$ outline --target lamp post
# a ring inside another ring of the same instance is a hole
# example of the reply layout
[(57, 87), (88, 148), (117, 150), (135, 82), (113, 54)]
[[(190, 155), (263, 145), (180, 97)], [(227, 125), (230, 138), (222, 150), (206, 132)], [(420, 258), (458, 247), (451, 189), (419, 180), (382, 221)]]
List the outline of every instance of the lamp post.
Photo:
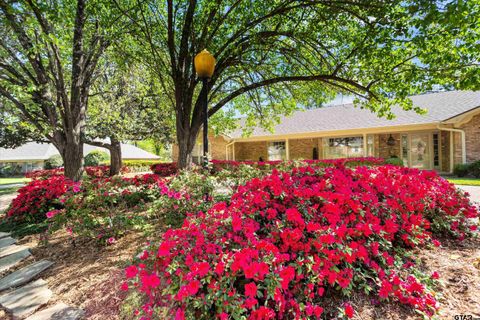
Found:
[(203, 109), (203, 164), (205, 168), (208, 166), (208, 83), (214, 72), (216, 59), (205, 49), (199, 53), (195, 56), (194, 61), (195, 70), (198, 78), (202, 81), (202, 88), (200, 93), (200, 97)]

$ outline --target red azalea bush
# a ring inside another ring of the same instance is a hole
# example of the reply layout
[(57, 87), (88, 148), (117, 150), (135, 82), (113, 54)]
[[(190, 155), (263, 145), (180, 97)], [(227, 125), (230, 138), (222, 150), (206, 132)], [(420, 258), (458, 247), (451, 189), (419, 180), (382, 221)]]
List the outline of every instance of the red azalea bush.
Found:
[[(31, 178), (32, 180), (43, 179), (47, 179), (53, 176), (59, 176), (64, 175), (64, 168), (59, 168), (55, 169), (36, 170), (26, 173), (25, 176), (27, 178)], [(84, 168), (86, 173), (89, 177), (96, 178), (109, 177), (110, 166), (89, 166)], [(121, 169), (121, 173), (129, 173), (129, 168), (124, 165)]]
[(49, 231), (54, 231), (64, 227), (74, 236), (79, 236), (96, 239), (102, 242), (113, 243), (115, 239), (124, 234), (129, 230), (142, 227), (145, 223), (147, 217), (141, 214), (144, 210), (144, 204), (157, 198), (165, 192), (166, 187), (162, 179), (154, 174), (138, 175), (132, 178), (114, 177), (90, 179), (85, 179), (82, 183), (81, 187), (68, 193), (63, 197), (64, 209), (46, 213), (49, 220)]
[(6, 214), (7, 218), (20, 222), (25, 221), (32, 222), (45, 220), (45, 214), (50, 210), (62, 208), (63, 204), (59, 199), (70, 189), (78, 189), (79, 185), (66, 178), (62, 175), (51, 175), (50, 177), (42, 179), (34, 180), (18, 190), (18, 195), (12, 202)]
[(160, 176), (164, 177), (173, 175), (177, 173), (178, 171), (177, 163), (176, 162), (173, 162), (169, 163), (160, 163), (152, 165), (151, 168), (152, 172)]
[(335, 159), (313, 160), (283, 161), (264, 161), (260, 162), (254, 161), (242, 161), (220, 160), (211, 160), (210, 162), (213, 166), (214, 171), (229, 170), (234, 170), (242, 165), (246, 165), (263, 170), (268, 169), (277, 168), (281, 170), (291, 169), (299, 164), (302, 166), (307, 165), (314, 167), (343, 166), (353, 167), (361, 165), (370, 166), (384, 164), (385, 160), (383, 158), (371, 157), (357, 157), (355, 158), (343, 158)]
[(62, 168), (57, 168), (59, 169), (54, 169), (36, 170), (28, 172), (25, 175), (26, 178), (29, 178), (33, 180), (42, 179), (47, 179), (53, 176), (63, 176), (64, 174), (64, 169)]
[[(343, 167), (331, 167), (323, 169), (308, 167), (295, 168), (290, 172), (274, 172), (261, 179), (256, 178), (239, 188), (232, 198), (230, 204), (218, 203), (205, 213), (189, 216), (181, 228), (168, 230), (158, 248), (143, 252), (140, 264), (129, 266), (126, 270), (127, 282), (122, 285), (123, 291), (132, 287), (144, 296), (144, 305), (136, 312), (145, 319), (157, 318), (184, 319), (315, 319), (342, 316), (353, 317), (354, 310), (347, 300), (353, 291), (372, 292), (382, 299), (395, 299), (414, 308), (426, 316), (432, 316), (438, 308), (434, 293), (414, 275), (419, 270), (411, 270), (412, 262), (407, 259), (407, 249), (432, 243), (432, 232), (451, 232), (461, 237), (469, 230), (465, 219), (478, 217), (478, 211), (460, 191), (433, 172), (389, 166), (351, 169)], [(338, 300), (337, 308), (331, 304)]]
[[(106, 165), (102, 165), (104, 166), (89, 166), (84, 168), (86, 173), (89, 177), (98, 178), (108, 177), (110, 173), (110, 166)], [(129, 168), (125, 166), (123, 166), (120, 171), (123, 175), (123, 173), (127, 173), (129, 172)]]

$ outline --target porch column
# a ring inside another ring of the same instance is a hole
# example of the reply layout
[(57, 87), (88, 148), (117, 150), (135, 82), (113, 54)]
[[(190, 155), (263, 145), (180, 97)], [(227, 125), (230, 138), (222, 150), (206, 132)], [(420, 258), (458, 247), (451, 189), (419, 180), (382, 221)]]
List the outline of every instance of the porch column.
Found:
[(289, 139), (287, 139), (285, 140), (286, 154), (286, 159), (287, 161), (290, 160), (289, 147)]
[(364, 157), (367, 157), (368, 156), (367, 143), (367, 136), (364, 132), (363, 137), (363, 153)]
[(235, 161), (235, 142), (233, 142), (232, 147), (233, 151), (232, 156), (233, 159), (231, 160)]

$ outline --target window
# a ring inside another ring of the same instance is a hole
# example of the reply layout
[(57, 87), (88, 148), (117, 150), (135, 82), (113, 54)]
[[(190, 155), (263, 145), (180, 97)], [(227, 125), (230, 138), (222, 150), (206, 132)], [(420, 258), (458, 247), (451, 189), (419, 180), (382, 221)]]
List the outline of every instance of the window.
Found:
[(434, 133), (433, 136), (433, 154), (434, 166), (437, 167), (439, 166), (439, 137), (438, 133)]
[(374, 140), (374, 136), (372, 135), (367, 135), (367, 156), (373, 157), (374, 156), (375, 156)]
[(340, 138), (330, 138), (324, 139), (324, 159), (346, 158), (351, 157), (361, 157), (364, 155), (363, 142), (363, 137), (344, 137)]
[(268, 160), (270, 161), (281, 160), (285, 160), (286, 158), (286, 151), (285, 142), (283, 141), (279, 141), (277, 142), (270, 142), (268, 146)]
[(408, 152), (408, 136), (406, 135), (402, 135), (401, 138), (402, 160), (405, 166), (407, 166), (409, 165)]

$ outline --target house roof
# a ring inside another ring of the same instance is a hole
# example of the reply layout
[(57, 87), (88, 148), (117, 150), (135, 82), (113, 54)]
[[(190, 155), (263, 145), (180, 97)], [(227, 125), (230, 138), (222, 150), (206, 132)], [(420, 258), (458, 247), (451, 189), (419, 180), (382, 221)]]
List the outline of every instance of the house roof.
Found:
[[(0, 148), (0, 161), (36, 160), (45, 160), (55, 155), (59, 155), (58, 151), (52, 144), (46, 143), (29, 142), (15, 149), (10, 149)], [(130, 144), (125, 144), (121, 143), (122, 157), (124, 159), (147, 159), (155, 160), (160, 158), (158, 156)], [(109, 152), (106, 149), (85, 144), (84, 147), (84, 154), (87, 154), (94, 150), (99, 150)]]
[[(412, 110), (408, 112), (397, 106), (392, 107), (392, 111), (397, 117), (391, 120), (379, 117), (370, 110), (357, 108), (352, 104), (348, 104), (325, 107), (309, 110), (295, 112), (290, 116), (283, 116), (279, 124), (275, 126), (273, 133), (260, 127), (255, 127), (250, 137), (272, 136), (329, 131), (338, 131), (343, 130), (376, 128), (398, 126), (438, 123), (480, 107), (480, 91), (452, 91), (423, 94), (410, 97), (414, 105), (426, 109), (428, 113), (421, 115)], [(244, 122), (242, 118), (239, 128), (229, 134), (230, 138), (237, 139), (242, 137), (242, 128)]]

